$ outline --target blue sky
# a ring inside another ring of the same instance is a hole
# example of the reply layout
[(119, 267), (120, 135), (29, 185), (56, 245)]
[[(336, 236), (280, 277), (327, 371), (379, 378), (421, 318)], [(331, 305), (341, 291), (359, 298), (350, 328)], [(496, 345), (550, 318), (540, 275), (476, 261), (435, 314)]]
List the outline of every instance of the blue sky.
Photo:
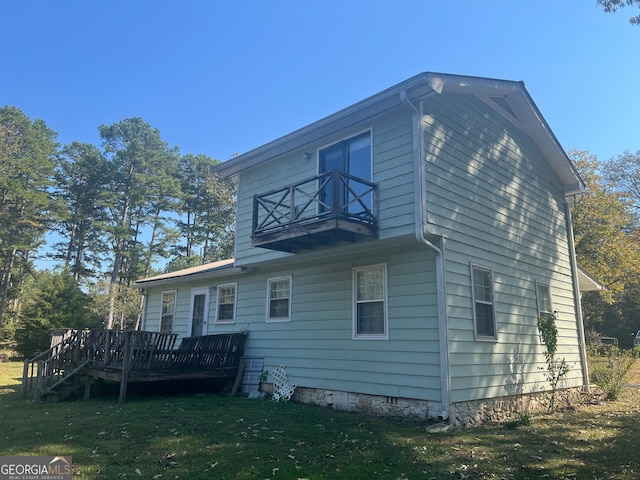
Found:
[(636, 9), (626, 8), (615, 14), (606, 14), (591, 0), (560, 1), (556, 0), (382, 0), (142, 1), (128, 0), (56, 1), (0, 1), (0, 43), (3, 53), (0, 63), (0, 105), (19, 106), (30, 118), (40, 118), (59, 134), (62, 145), (75, 140), (100, 145), (98, 127), (137, 115), (159, 130), (164, 140), (185, 153), (203, 153), (223, 161), (297, 129), (421, 72), (430, 71), (525, 81), (526, 87), (564, 148), (588, 150), (603, 160), (624, 152), (640, 150), (640, 29), (627, 22)]

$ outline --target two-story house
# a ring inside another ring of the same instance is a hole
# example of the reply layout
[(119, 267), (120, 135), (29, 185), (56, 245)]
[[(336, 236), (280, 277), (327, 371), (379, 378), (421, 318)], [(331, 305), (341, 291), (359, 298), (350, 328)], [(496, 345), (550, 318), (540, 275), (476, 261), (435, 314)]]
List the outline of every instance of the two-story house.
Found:
[(221, 175), (238, 177), (235, 259), (140, 280), (137, 285), (146, 292), (143, 329), (169, 331), (188, 336), (247, 330), (245, 356), (264, 359), (265, 375), (284, 364), (297, 399), (344, 409), (418, 415), (468, 424), (491, 417), (498, 404), (505, 410), (521, 408), (518, 399), (545, 390), (543, 346), (536, 324), (541, 312), (557, 312), (559, 337), (559, 353), (571, 367), (562, 387), (588, 386), (579, 290), (579, 273), (574, 254), (568, 197), (582, 193), (583, 183), (522, 82), (424, 72), (327, 117), (216, 166)]

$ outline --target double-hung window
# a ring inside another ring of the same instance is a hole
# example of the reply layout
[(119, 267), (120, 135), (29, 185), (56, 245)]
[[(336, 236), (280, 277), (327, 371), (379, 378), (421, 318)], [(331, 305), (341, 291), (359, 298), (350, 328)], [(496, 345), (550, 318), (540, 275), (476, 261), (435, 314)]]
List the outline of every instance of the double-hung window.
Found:
[[(536, 281), (536, 298), (537, 302), (538, 318), (544, 315), (553, 313), (552, 299), (551, 294), (550, 285)], [(545, 343), (541, 333), (540, 332), (540, 339), (541, 343)]]
[(270, 278), (267, 283), (267, 322), (290, 321), (291, 299), (291, 276), (287, 277)]
[(236, 295), (236, 284), (218, 285), (217, 308), (217, 314), (216, 323), (235, 323)]
[(550, 285), (539, 282), (536, 282), (536, 290), (537, 302), (538, 316), (547, 313), (553, 313), (553, 310), (551, 298)]
[(386, 265), (370, 266), (353, 269), (353, 293), (354, 303), (353, 312), (354, 318), (353, 322), (354, 338), (384, 339), (388, 338), (388, 327), (386, 301)]
[(168, 291), (162, 293), (161, 317), (160, 332), (163, 333), (172, 333), (173, 329), (175, 310), (175, 305), (176, 291)]
[(471, 266), (472, 276), (473, 308), (474, 317), (475, 333), (477, 339), (497, 339), (494, 304), (493, 281), (493, 272), (489, 269), (473, 265)]

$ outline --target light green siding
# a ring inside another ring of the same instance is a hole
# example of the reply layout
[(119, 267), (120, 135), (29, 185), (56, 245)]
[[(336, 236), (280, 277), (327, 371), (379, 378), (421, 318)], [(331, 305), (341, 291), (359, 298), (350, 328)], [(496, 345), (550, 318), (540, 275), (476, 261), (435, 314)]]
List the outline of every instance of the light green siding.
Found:
[[(215, 307), (215, 287), (211, 295), (208, 333), (248, 330), (245, 356), (264, 357), (266, 370), (272, 370), (284, 363), (292, 385), (435, 401), (440, 401), (440, 375), (434, 265), (432, 253), (413, 244), (399, 252), (378, 250), (364, 254), (336, 257), (330, 262), (317, 261), (277, 268), (258, 269), (234, 279), (238, 284), (236, 324), (219, 326), (213, 322)], [(353, 338), (352, 272), (354, 267), (381, 264), (387, 264), (389, 332), (389, 340), (365, 340)], [(266, 322), (267, 279), (290, 275), (292, 280), (291, 322)], [(176, 333), (184, 335), (188, 328), (189, 303), (191, 288), (202, 287), (203, 282), (178, 285)], [(149, 289), (145, 329), (156, 330), (159, 324), (159, 307), (162, 287)], [(224, 279), (216, 279), (217, 283), (225, 283)]]
[[(334, 258), (331, 262), (296, 265), (289, 268), (260, 271), (243, 278), (239, 285), (238, 321), (241, 327), (249, 330), (246, 349), (246, 355), (265, 357), (265, 369), (272, 370), (282, 364), (286, 366), (291, 383), (301, 386), (424, 399), (437, 401), (439, 397), (439, 374), (436, 312), (434, 307), (435, 289), (432, 262), (427, 252), (419, 250), (402, 254), (382, 253)], [(358, 266), (372, 265), (386, 262), (388, 275), (389, 340), (353, 340), (352, 268)], [(269, 277), (292, 275), (293, 288), (291, 322), (265, 323), (266, 282)]]
[[(262, 248), (256, 248), (251, 246), (253, 196), (283, 187), (318, 174), (317, 151), (338, 140), (346, 138), (363, 131), (372, 130), (373, 182), (378, 184), (377, 216), (379, 223), (379, 238), (384, 239), (411, 234), (414, 230), (414, 170), (412, 144), (412, 124), (411, 115), (401, 106), (394, 112), (375, 119), (368, 123), (359, 125), (339, 135), (321, 139), (300, 149), (241, 173), (239, 177), (237, 208), (235, 259), (238, 266), (251, 265), (256, 263), (285, 258), (291, 255)], [(305, 159), (304, 153), (309, 153), (309, 159)]]
[[(444, 95), (430, 98), (424, 105), (424, 145), (428, 172), (426, 180), (428, 230), (446, 238), (446, 280), (450, 371), (453, 402), (537, 391), (544, 387), (544, 355), (538, 333), (535, 280), (549, 284), (559, 319), (559, 358), (565, 357), (572, 367), (568, 380), (568, 384), (579, 384), (581, 377), (571, 273), (565, 218), (563, 189), (534, 143), (502, 116), (473, 95)], [(474, 334), (470, 263), (493, 269), (494, 301), (497, 330), (497, 341), (477, 341)]]

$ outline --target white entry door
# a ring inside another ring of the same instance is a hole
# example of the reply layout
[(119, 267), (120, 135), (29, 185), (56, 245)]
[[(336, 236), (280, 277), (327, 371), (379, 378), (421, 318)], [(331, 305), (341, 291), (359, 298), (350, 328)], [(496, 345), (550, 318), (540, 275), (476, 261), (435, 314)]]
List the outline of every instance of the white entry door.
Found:
[(209, 288), (203, 288), (201, 289), (193, 289), (191, 292), (190, 323), (191, 324), (190, 333), (191, 337), (206, 335), (207, 333), (207, 319), (209, 307)]

